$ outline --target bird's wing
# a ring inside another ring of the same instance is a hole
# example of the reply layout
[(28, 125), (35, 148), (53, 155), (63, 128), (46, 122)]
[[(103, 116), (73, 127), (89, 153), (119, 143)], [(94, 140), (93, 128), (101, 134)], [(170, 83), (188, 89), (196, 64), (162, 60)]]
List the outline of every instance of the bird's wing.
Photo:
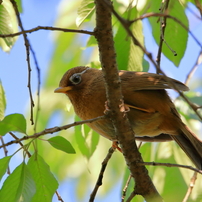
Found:
[(119, 75), (123, 83), (130, 83), (130, 85), (133, 89), (134, 90), (149, 90), (168, 89), (174, 89), (176, 88), (181, 91), (188, 91), (189, 89), (186, 85), (174, 79), (161, 75), (151, 73), (141, 72), (140, 72), (121, 71), (120, 70)]

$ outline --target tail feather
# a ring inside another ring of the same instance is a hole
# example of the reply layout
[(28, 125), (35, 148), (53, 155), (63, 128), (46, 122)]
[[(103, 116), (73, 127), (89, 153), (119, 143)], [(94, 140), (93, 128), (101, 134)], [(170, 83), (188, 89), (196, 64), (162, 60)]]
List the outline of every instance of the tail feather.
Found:
[(187, 126), (183, 125), (180, 129), (180, 131), (178, 135), (173, 135), (171, 136), (178, 144), (187, 155), (192, 161), (198, 169), (202, 170), (202, 142), (195, 134), (191, 132)]

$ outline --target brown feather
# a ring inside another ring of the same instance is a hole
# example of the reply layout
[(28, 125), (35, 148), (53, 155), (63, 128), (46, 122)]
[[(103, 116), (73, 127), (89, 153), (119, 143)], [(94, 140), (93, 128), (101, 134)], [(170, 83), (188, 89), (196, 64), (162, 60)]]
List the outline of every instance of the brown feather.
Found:
[[(127, 113), (130, 122), (135, 134), (136, 139), (146, 141), (169, 141), (174, 139), (198, 168), (202, 169), (202, 142), (182, 122), (178, 113), (168, 95), (165, 89), (172, 89), (174, 84), (175, 87), (182, 91), (187, 91), (188, 87), (182, 83), (171, 78), (160, 75), (150, 73), (140, 72), (120, 71), (119, 73), (121, 80), (121, 84), (124, 102), (131, 110)], [(105, 88), (103, 75), (101, 70), (94, 69), (80, 66), (69, 70), (66, 72), (60, 82), (60, 88), (54, 92), (63, 92), (69, 97), (74, 107), (75, 112), (81, 119), (85, 120), (97, 117), (103, 115), (105, 110), (106, 93)], [(105, 137), (116, 142), (116, 136), (111, 121), (107, 119), (105, 119), (87, 124), (94, 130)], [(81, 81), (77, 83), (72, 83), (71, 79), (73, 74), (81, 77)]]

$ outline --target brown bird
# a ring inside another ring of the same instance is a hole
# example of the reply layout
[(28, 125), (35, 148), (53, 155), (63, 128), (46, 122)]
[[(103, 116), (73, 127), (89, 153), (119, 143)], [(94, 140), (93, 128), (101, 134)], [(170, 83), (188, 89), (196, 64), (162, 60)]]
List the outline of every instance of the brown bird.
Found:
[[(124, 104), (130, 108), (130, 110), (127, 114), (135, 135), (135, 138), (139, 140), (151, 142), (156, 141), (158, 142), (175, 140), (182, 149), (192, 161), (198, 169), (202, 169), (202, 141), (193, 133), (189, 129), (182, 121), (174, 105), (168, 95), (165, 89), (170, 89), (170, 82), (174, 83), (177, 88), (182, 91), (186, 91), (189, 90), (187, 86), (176, 80), (164, 76), (151, 73), (126, 71), (119, 71), (119, 75), (121, 80), (122, 91), (124, 99)], [(106, 94), (103, 75), (101, 70), (82, 66), (78, 66), (67, 71), (61, 79), (59, 86), (55, 91), (57, 93), (63, 93), (67, 95), (73, 105), (76, 114), (83, 120), (92, 119), (104, 115), (106, 98)], [(87, 124), (94, 130), (101, 135), (115, 142), (116, 138), (113, 127), (110, 120), (106, 119)]]

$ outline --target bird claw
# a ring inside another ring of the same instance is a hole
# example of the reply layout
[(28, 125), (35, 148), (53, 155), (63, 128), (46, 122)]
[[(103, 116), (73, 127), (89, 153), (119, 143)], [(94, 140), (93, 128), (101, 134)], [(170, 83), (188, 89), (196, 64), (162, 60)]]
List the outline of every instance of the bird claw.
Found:
[(120, 111), (125, 113), (130, 111), (130, 109), (128, 105), (124, 104), (124, 102), (121, 98), (120, 100), (121, 104), (119, 105)]
[[(125, 113), (131, 111), (130, 110), (130, 107), (128, 105), (124, 104), (124, 103), (123, 99), (120, 99), (121, 104), (119, 105), (120, 111), (121, 112), (123, 112), (124, 114), (125, 117)], [(108, 111), (110, 111), (110, 109), (108, 105), (108, 101), (105, 102), (105, 107), (104, 114), (107, 114)]]
[(130, 111), (130, 109), (128, 105), (124, 104), (124, 103), (123, 99), (120, 99), (121, 104), (119, 105), (120, 111), (121, 112), (125, 113), (123, 115), (123, 117), (125, 117), (126, 113)]
[(113, 141), (112, 144), (112, 148), (115, 150), (116, 149), (122, 153), (122, 149), (118, 146), (118, 142), (117, 141)]
[(107, 114), (108, 111), (110, 111), (110, 109), (108, 105), (108, 101), (105, 101), (105, 107), (104, 114)]

